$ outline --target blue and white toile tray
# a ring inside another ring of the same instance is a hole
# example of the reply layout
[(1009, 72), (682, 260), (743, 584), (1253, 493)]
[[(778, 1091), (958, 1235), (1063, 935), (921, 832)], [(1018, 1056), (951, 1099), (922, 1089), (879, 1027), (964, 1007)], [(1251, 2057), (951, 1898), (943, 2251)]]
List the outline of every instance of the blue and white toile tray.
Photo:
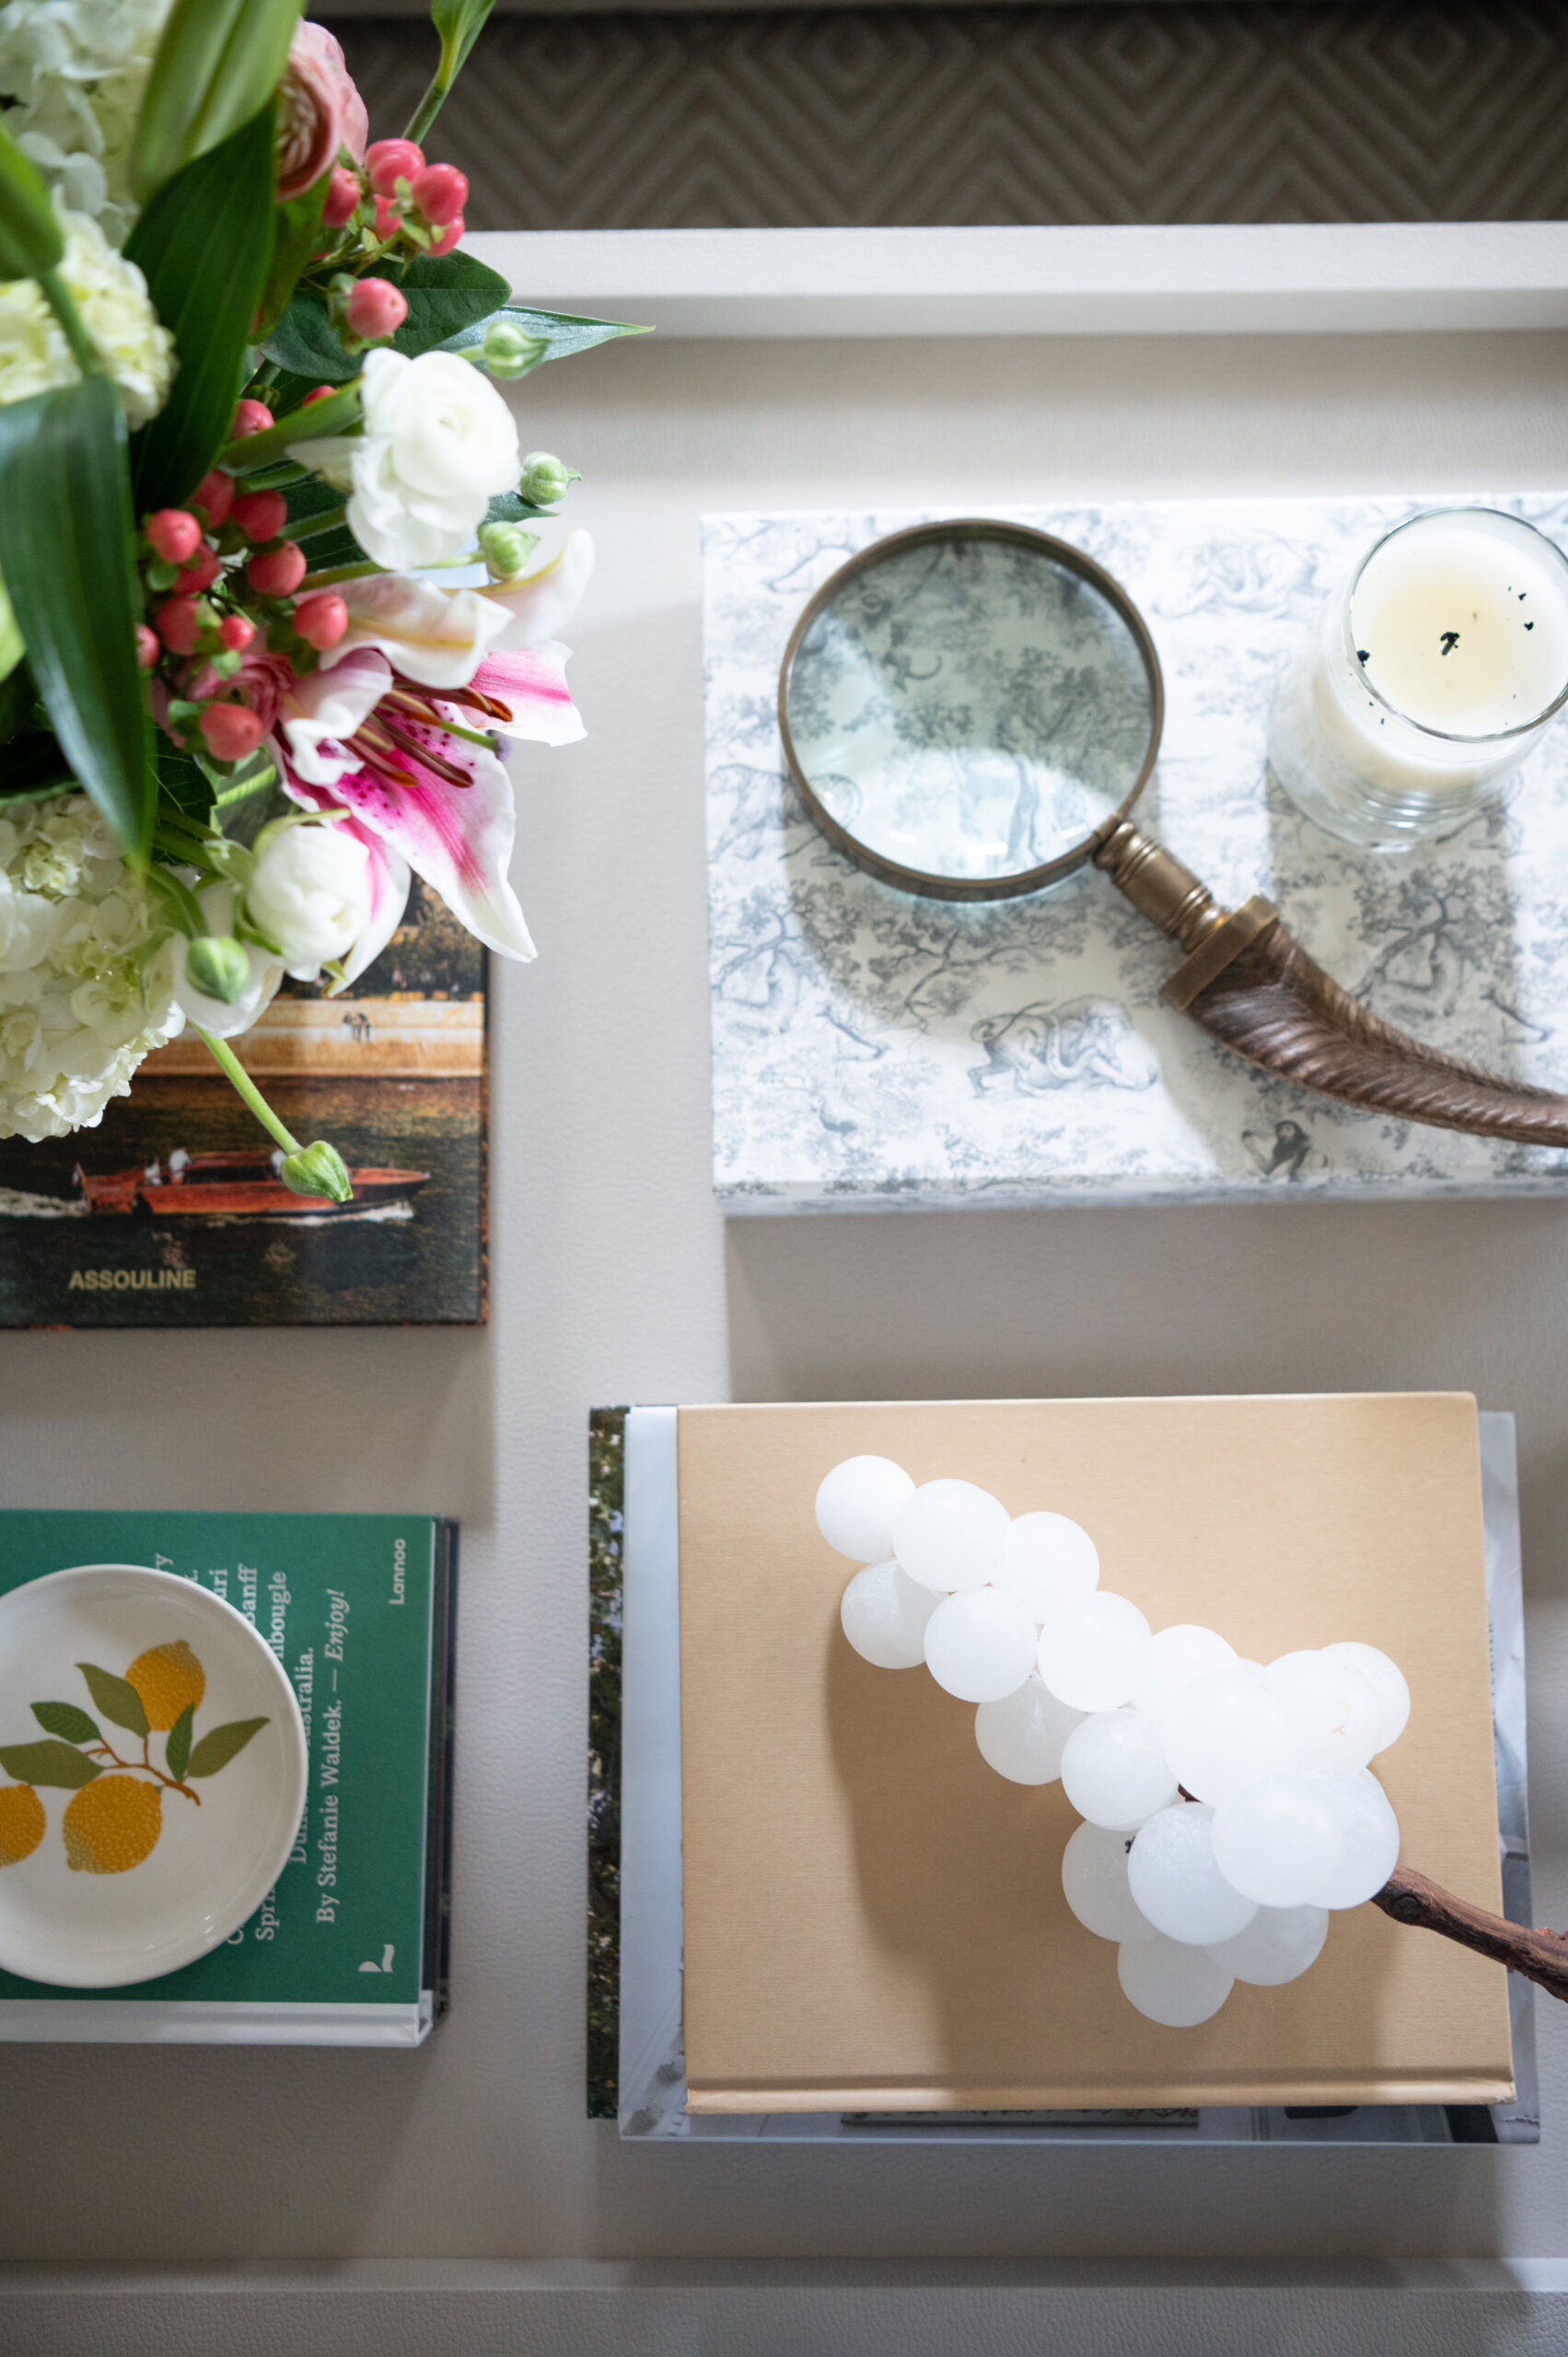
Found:
[[(1341, 1107), (1246, 1066), (1157, 1001), (1180, 954), (1092, 870), (1031, 900), (974, 906), (913, 899), (861, 875), (819, 836), (786, 778), (774, 714), (779, 662), (800, 607), (846, 556), (883, 535), (953, 509), (913, 512), (709, 516), (703, 522), (714, 1190), (732, 1213), (1217, 1198), (1295, 1191), (1341, 1196), (1540, 1193), (1568, 1184), (1568, 1155), (1460, 1136)], [(1392, 499), (1226, 501), (997, 511), (1083, 547), (1122, 582), (1151, 623), (1166, 673), (1167, 714), (1160, 764), (1134, 815), (1226, 902), (1266, 892), (1314, 957), (1378, 1014), (1435, 1046), (1548, 1086), (1568, 1091), (1568, 722), (1529, 760), (1512, 797), (1444, 844), (1392, 856), (1343, 848), (1302, 819), (1265, 776), (1266, 717), (1275, 678), (1324, 597), (1374, 538), (1423, 502)], [(1568, 543), (1568, 494), (1478, 495)]]

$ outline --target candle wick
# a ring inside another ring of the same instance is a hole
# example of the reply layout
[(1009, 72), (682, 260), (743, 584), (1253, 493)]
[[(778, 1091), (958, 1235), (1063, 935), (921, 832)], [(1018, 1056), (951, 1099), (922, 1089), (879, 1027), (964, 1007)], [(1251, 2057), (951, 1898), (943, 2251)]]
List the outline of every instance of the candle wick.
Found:
[(1446, 657), (1459, 642), (1459, 633), (1453, 631), (1441, 633), (1441, 655)]

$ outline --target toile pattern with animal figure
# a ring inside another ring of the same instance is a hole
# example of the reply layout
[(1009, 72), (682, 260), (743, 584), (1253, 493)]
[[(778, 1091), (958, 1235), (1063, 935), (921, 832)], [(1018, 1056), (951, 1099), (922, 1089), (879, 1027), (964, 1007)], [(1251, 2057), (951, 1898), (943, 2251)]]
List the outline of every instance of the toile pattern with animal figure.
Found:
[[(882, 536), (954, 511), (711, 516), (704, 519), (704, 619), (714, 1190), (731, 1212), (1204, 1198), (1307, 1191), (1335, 1195), (1555, 1192), (1568, 1173), (1561, 1155), (1441, 1131), (1337, 1104), (1242, 1062), (1157, 999), (1180, 955), (1092, 868), (1029, 899), (973, 904), (920, 899), (867, 877), (827, 842), (787, 777), (775, 714), (779, 662), (802, 606), (846, 558)], [(1430, 500), (1386, 498), (1146, 503), (993, 511), (1082, 548), (1119, 579), (1148, 620), (1164, 666), (1167, 707), (1160, 761), (1135, 815), (1225, 903), (1267, 893), (1309, 954), (1378, 1016), (1445, 1051), (1556, 1090), (1568, 1085), (1568, 722), (1533, 752), (1509, 793), (1446, 842), (1392, 855), (1342, 846), (1297, 813), (1266, 772), (1267, 715), (1275, 680), (1322, 601), (1378, 535)], [(1568, 541), (1568, 493), (1473, 494), (1440, 503), (1493, 505)], [(940, 737), (940, 690), (927, 681), (921, 699), (934, 739)]]

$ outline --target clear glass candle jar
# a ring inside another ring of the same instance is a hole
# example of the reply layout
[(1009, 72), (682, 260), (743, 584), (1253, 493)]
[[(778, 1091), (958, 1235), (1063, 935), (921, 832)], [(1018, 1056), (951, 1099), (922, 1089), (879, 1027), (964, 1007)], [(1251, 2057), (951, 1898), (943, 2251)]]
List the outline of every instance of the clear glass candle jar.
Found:
[(1269, 760), (1281, 784), (1299, 808), (1330, 833), (1365, 848), (1395, 849), (1452, 834), (1504, 786), (1568, 700), (1568, 561), (1553, 542), (1517, 517), (1490, 509), (1453, 508), (1424, 511), (1383, 536), (1329, 601), (1281, 680), (1270, 718)]

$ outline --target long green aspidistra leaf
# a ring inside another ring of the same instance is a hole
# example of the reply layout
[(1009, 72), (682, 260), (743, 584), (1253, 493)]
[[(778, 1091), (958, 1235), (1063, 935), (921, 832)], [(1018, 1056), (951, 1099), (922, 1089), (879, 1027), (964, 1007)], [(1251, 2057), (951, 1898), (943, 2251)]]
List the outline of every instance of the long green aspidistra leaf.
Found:
[(44, 183), (34, 164), (12, 141), (0, 123), (0, 281), (40, 276), (57, 266), (64, 253), (63, 238)]
[(134, 137), (132, 168), (136, 197), (144, 203), (187, 165), (224, 143), (273, 97), (282, 75), (302, 0), (175, 0), (153, 62)]
[(151, 838), (157, 788), (134, 637), (139, 614), (124, 417), (118, 391), (106, 377), (99, 377), (0, 408), (0, 570), (24, 627), (29, 668), (69, 767), (134, 857), (144, 854)]
[(224, 144), (185, 167), (144, 210), (126, 245), (126, 256), (142, 269), (159, 317), (174, 336), (180, 363), (166, 407), (136, 435), (133, 447), (134, 487), (138, 513), (188, 499), (228, 437), (238, 391), (243, 357), (268, 268), (274, 214), (273, 106), (270, 100)]

